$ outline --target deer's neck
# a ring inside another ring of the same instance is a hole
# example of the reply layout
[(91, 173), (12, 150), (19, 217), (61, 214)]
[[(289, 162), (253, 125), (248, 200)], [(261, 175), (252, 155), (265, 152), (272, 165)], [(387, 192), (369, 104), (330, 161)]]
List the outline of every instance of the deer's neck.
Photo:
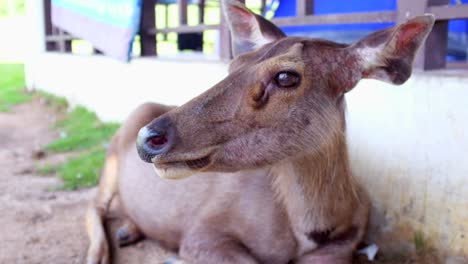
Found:
[(342, 221), (351, 221), (353, 213), (356, 209), (358, 205), (357, 185), (354, 180), (351, 174), (348, 161), (347, 150), (344, 133), (335, 140), (325, 145), (318, 151), (289, 159), (273, 167), (271, 172), (275, 175), (273, 183), (277, 193), (283, 204), (292, 224), (300, 232), (309, 232), (315, 230), (328, 230), (346, 224)]

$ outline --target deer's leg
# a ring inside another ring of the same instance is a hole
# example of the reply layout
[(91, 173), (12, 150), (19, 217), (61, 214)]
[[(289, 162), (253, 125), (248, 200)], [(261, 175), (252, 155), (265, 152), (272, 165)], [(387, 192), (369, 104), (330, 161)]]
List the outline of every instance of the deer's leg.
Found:
[(110, 258), (109, 245), (106, 237), (103, 220), (104, 219), (105, 211), (98, 207), (93, 203), (91, 203), (88, 209), (86, 216), (86, 228), (88, 236), (90, 243), (88, 248), (87, 255), (86, 264), (106, 264), (110, 263)]
[(182, 260), (176, 258), (172, 258), (173, 261), (169, 260), (166, 260), (165, 264), (192, 263), (206, 263), (233, 264), (237, 263), (250, 264), (254, 264), (258, 263), (253, 256), (250, 255), (247, 249), (243, 246), (241, 242), (234, 239), (234, 238), (218, 233), (213, 233), (206, 230), (201, 232), (196, 232), (189, 235), (183, 240), (180, 249), (179, 254)]
[[(103, 172), (100, 180), (97, 197), (89, 205), (86, 216), (86, 228), (90, 243), (87, 254), (87, 264), (105, 264), (110, 263), (110, 257), (109, 242), (106, 236), (105, 226), (105, 220), (109, 213), (109, 209), (112, 201), (117, 196), (118, 180), (118, 159), (116, 154), (110, 153), (106, 159)], [(140, 237), (138, 229), (136, 227), (131, 221), (127, 219), (122, 227), (117, 231), (118, 235), (119, 244), (127, 244), (134, 241)]]

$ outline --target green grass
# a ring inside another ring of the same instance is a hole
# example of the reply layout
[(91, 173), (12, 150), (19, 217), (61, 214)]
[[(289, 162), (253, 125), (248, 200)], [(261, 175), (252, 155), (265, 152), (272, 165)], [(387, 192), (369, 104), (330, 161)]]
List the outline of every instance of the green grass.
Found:
[(83, 107), (77, 107), (66, 115), (65, 119), (57, 123), (56, 127), (61, 132), (61, 136), (62, 137), (47, 145), (46, 149), (53, 152), (64, 152), (86, 150), (96, 148), (105, 147), (109, 139), (115, 132), (119, 126), (117, 123), (105, 123), (100, 121), (95, 114)]
[[(60, 131), (61, 137), (44, 147), (49, 151), (57, 153), (72, 152), (77, 153), (77, 155), (68, 159), (61, 164), (55, 165), (46, 164), (36, 169), (39, 174), (46, 175), (56, 173), (63, 181), (63, 185), (58, 189), (70, 190), (74, 190), (93, 186), (97, 184), (105, 158), (106, 148), (111, 138), (120, 125), (116, 123), (108, 123), (100, 121), (96, 114), (81, 106), (78, 106), (66, 114), (64, 118), (56, 123), (54, 128)], [(51, 99), (56, 103), (57, 104), (56, 98)]]
[(429, 246), (428, 242), (423, 232), (419, 231), (414, 232), (413, 241), (416, 251), (416, 252), (418, 255), (422, 255), (423, 254), (428, 250)]
[(58, 112), (62, 112), (67, 110), (69, 106), (68, 101), (63, 97), (58, 96), (42, 91), (35, 91), (35, 96), (42, 98), (48, 106), (52, 108), (53, 110)]
[(90, 152), (85, 152), (77, 156), (78, 157), (71, 158), (64, 163), (56, 167), (55, 169), (63, 181), (63, 186), (61, 186), (61, 189), (68, 190), (75, 190), (81, 188), (90, 187), (95, 186), (98, 182), (102, 166), (103, 166), (106, 154), (104, 148), (99, 148)]
[(77, 190), (77, 189), (95, 186), (98, 182), (101, 170), (105, 160), (106, 152), (104, 148), (100, 148), (92, 151), (79, 153), (77, 156), (68, 159), (64, 162), (56, 165), (48, 164), (37, 166), (36, 171), (38, 175), (46, 176), (56, 174), (63, 180), (63, 184), (53, 189), (54, 190)]
[(42, 175), (40, 176), (45, 176), (53, 174), (57, 172), (57, 166), (50, 164), (45, 164), (43, 165), (37, 165), (35, 170), (37, 174)]
[(25, 93), (24, 89), (25, 85), (24, 68), (23, 64), (0, 64), (0, 112), (4, 112), (8, 111), (15, 105), (31, 100), (32, 96), (33, 95)]
[(59, 113), (63, 113), (64, 118), (55, 123), (53, 128), (60, 132), (61, 137), (44, 147), (49, 151), (54, 153), (73, 152), (77, 154), (60, 164), (45, 164), (37, 166), (36, 170), (39, 175), (45, 175), (56, 174), (63, 179), (63, 185), (58, 189), (74, 190), (80, 188), (92, 186), (97, 184), (102, 166), (105, 158), (105, 150), (111, 137), (115, 133), (120, 124), (101, 122), (95, 113), (81, 106), (76, 107), (69, 112), (67, 111), (69, 107), (67, 100), (64, 98), (40, 91), (32, 93), (26, 93), (24, 89), (25, 84), (24, 73), (24, 66), (20, 64), (0, 64), (0, 111), (8, 111), (15, 105), (29, 101), (34, 97), (42, 100), (55, 111)]

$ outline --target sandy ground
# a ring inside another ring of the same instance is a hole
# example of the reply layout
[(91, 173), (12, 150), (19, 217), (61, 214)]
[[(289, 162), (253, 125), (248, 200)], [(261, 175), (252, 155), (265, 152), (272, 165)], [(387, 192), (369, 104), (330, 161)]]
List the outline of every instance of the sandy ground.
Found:
[[(59, 185), (60, 181), (54, 176), (49, 177), (39, 176), (34, 174), (35, 163), (47, 161), (52, 162), (63, 159), (63, 155), (47, 156), (43, 160), (39, 161), (34, 158), (34, 153), (41, 147), (55, 138), (58, 134), (49, 129), (55, 120), (57, 116), (49, 110), (39, 100), (18, 106), (8, 113), (0, 113), (0, 228), (2, 235), (0, 242), (0, 264), (27, 263), (35, 264), (44, 263), (83, 263), (88, 243), (84, 227), (84, 214), (87, 205), (95, 193), (95, 188), (71, 192), (49, 191)], [(166, 253), (153, 242), (149, 241), (143, 241), (135, 245), (117, 250), (114, 257), (116, 263), (160, 263), (171, 253)]]

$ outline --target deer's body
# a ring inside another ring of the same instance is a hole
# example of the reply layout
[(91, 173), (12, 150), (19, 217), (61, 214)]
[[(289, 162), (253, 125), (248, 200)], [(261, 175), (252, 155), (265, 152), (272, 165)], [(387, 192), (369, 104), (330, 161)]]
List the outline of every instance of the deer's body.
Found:
[(223, 7), (233, 32), (235, 51), (237, 56), (230, 66), (230, 75), (216, 86), (184, 105), (175, 109), (155, 104), (145, 104), (135, 111), (123, 125), (114, 138), (108, 155), (97, 198), (88, 211), (87, 228), (91, 243), (88, 253), (88, 263), (105, 263), (109, 260), (107, 239), (103, 230), (103, 221), (112, 198), (118, 195), (128, 219), (126, 223), (116, 234), (122, 245), (137, 240), (141, 233), (178, 252), (183, 261), (192, 263), (349, 263), (353, 253), (365, 232), (368, 219), (369, 203), (366, 193), (354, 179), (349, 168), (345, 136), (345, 110), (344, 93), (352, 89), (362, 77), (371, 77), (402, 84), (409, 76), (414, 53), (429, 31), (434, 19), (430, 17), (422, 17), (394, 29), (378, 32), (351, 46), (326, 41), (300, 38), (287, 38), (272, 24), (256, 16), (236, 1), (223, 1)]

